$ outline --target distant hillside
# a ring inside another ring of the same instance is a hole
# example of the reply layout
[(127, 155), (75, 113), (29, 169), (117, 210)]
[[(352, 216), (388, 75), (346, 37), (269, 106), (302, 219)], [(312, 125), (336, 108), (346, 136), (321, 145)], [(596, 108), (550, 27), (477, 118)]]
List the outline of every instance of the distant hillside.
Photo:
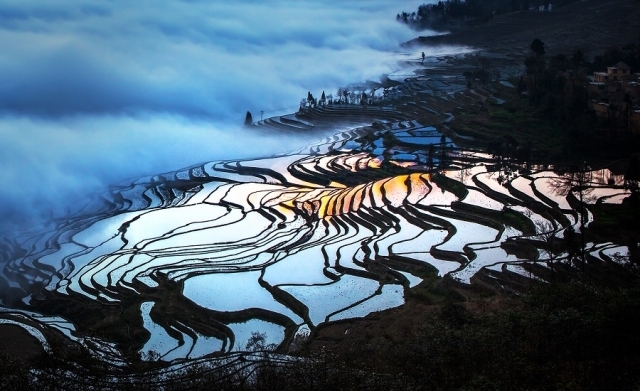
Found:
[(462, 45), (504, 54), (514, 59), (523, 59), (530, 55), (529, 46), (534, 38), (538, 38), (544, 42), (548, 56), (563, 53), (571, 53), (577, 48), (583, 49), (589, 57), (601, 54), (609, 48), (638, 41), (640, 34), (640, 0), (583, 0), (550, 12), (528, 11), (520, 11), (494, 17), (485, 24), (454, 33), (439, 36), (419, 37), (404, 44), (405, 47), (420, 46)]
[[(547, 9), (549, 5), (549, 0), (447, 0), (432, 4), (424, 4), (418, 7), (417, 11), (400, 13), (395, 17), (399, 22), (404, 23), (417, 30), (457, 31), (481, 24), (496, 16), (516, 11), (527, 10), (541, 6)], [(557, 8), (572, 3), (578, 0), (554, 0), (552, 8)]]

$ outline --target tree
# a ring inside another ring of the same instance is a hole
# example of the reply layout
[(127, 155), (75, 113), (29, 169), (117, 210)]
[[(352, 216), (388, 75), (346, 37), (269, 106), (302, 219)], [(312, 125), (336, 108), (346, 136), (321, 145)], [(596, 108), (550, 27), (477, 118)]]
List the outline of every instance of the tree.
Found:
[(548, 220), (538, 220), (534, 222), (536, 229), (536, 236), (542, 240), (543, 246), (543, 250), (546, 254), (547, 258), (547, 262), (551, 263), (555, 260), (557, 251), (556, 246), (556, 237), (558, 229), (555, 224)]
[(258, 332), (258, 331), (251, 332), (251, 336), (247, 342), (245, 348), (247, 351), (251, 351), (255, 352), (260, 351), (271, 351), (275, 350), (277, 346), (274, 344), (267, 344), (267, 334)]
[(348, 103), (348, 99), (350, 91), (346, 88), (342, 90), (342, 94), (344, 97), (344, 102), (347, 103)]
[(574, 167), (568, 172), (549, 182), (551, 188), (556, 194), (564, 196), (568, 195), (572, 191), (578, 191), (580, 207), (580, 227), (581, 245), (581, 259), (583, 268), (585, 264), (586, 247), (584, 230), (587, 222), (587, 212), (585, 207), (586, 201), (593, 202), (595, 198), (591, 194), (595, 188), (590, 187), (592, 176), (592, 171), (584, 161), (580, 167)]
[(630, 160), (627, 171), (625, 175), (624, 182), (625, 187), (636, 193), (639, 189), (640, 179), (640, 162), (637, 156), (633, 156)]
[(471, 81), (473, 74), (473, 73), (469, 71), (465, 71), (463, 74), (467, 81), (467, 88), (470, 88), (471, 86)]
[(489, 81), (490, 72), (488, 71), (491, 66), (491, 63), (489, 59), (485, 57), (480, 57), (477, 61), (473, 74), (476, 78), (480, 80), (483, 84)]
[(525, 91), (526, 91), (526, 84), (524, 80), (524, 78), (521, 74), (517, 87), (517, 91), (520, 95), (521, 94)]
[(442, 133), (440, 140), (440, 159), (439, 166), (444, 169), (446, 162), (446, 136)]
[(568, 58), (563, 54), (559, 54), (555, 56), (554, 56), (550, 59), (549, 68), (552, 72), (566, 72), (571, 66), (571, 64)]
[(538, 73), (539, 69), (541, 68), (540, 63), (540, 61), (534, 56), (530, 56), (525, 59), (524, 63), (526, 70), (527, 75), (532, 75)]
[(537, 39), (534, 39), (530, 47), (532, 51), (536, 54), (536, 57), (540, 60), (541, 60), (545, 53), (544, 44), (540, 39), (536, 38)]
[(572, 68), (576, 71), (580, 70), (585, 67), (588, 63), (586, 56), (585, 50), (579, 48), (574, 51), (571, 58), (571, 64)]
[(429, 146), (427, 158), (427, 165), (429, 169), (429, 170), (433, 170), (434, 166), (434, 162), (433, 157), (435, 153), (435, 151), (434, 144), (429, 144)]
[(251, 126), (253, 123), (252, 115), (249, 110), (248, 112), (247, 110), (244, 124), (246, 126)]

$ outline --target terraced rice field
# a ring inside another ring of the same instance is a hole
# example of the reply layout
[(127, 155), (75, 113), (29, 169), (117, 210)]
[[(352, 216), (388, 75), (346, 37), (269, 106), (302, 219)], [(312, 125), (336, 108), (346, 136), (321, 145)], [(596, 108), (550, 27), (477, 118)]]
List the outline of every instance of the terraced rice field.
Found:
[[(285, 354), (297, 338), (328, 322), (357, 317), (402, 305), (407, 291), (420, 284), (425, 268), (461, 287), (477, 284), (502, 291), (529, 279), (544, 280), (555, 262), (570, 267), (569, 254), (549, 252), (549, 241), (563, 236), (567, 228), (580, 233), (582, 221), (591, 222), (590, 204), (621, 202), (628, 194), (621, 178), (605, 168), (589, 174), (582, 189), (576, 188), (572, 175), (497, 160), (481, 151), (462, 149), (441, 134), (464, 87), (463, 79), (444, 77), (436, 81), (431, 74), (446, 66), (440, 63), (427, 74), (410, 78), (387, 90), (386, 97), (372, 106), (340, 104), (301, 109), (297, 114), (271, 118), (253, 124), (254, 131), (284, 134), (311, 132), (330, 135), (301, 150), (253, 160), (212, 161), (175, 171), (117, 184), (64, 219), (6, 237), (0, 243), (1, 291), (0, 323), (21, 326), (48, 351), (53, 340), (82, 345), (96, 357), (115, 366), (126, 365), (131, 354), (172, 362), (171, 370), (215, 358), (219, 368), (260, 357), (238, 355), (254, 332), (264, 333), (267, 342)], [(588, 243), (588, 258), (612, 263), (626, 248), (614, 243)], [(580, 207), (580, 189), (587, 205)]]
[[(567, 255), (546, 252), (548, 237), (560, 236), (570, 227), (580, 233), (582, 210), (590, 222), (589, 206), (580, 209), (577, 191), (569, 176), (548, 170), (537, 171), (509, 163), (500, 163), (480, 151), (460, 150), (446, 137), (442, 145), (438, 128), (397, 118), (407, 115), (397, 110), (371, 108), (364, 116), (358, 107), (319, 109), (280, 120), (262, 121), (255, 126), (300, 129), (326, 128), (336, 112), (348, 120), (335, 134), (300, 151), (250, 161), (214, 161), (117, 185), (94, 199), (77, 213), (46, 227), (4, 238), (1, 246), (4, 266), (0, 280), (4, 306), (0, 307), (0, 322), (22, 326), (49, 350), (48, 339), (54, 334), (86, 347), (97, 357), (118, 366), (126, 364), (126, 354), (154, 352), (160, 359), (176, 363), (242, 351), (253, 332), (265, 333), (267, 342), (286, 352), (296, 335), (306, 335), (325, 322), (356, 317), (402, 305), (406, 291), (422, 282), (416, 267), (429, 267), (456, 285), (483, 284), (502, 289), (518, 279), (544, 279), (551, 262), (563, 262)], [(626, 194), (620, 179), (604, 168), (590, 176), (588, 203), (620, 202)], [(613, 243), (589, 243), (588, 257), (611, 263), (625, 248)], [(433, 168), (425, 166), (430, 143), (438, 155)], [(347, 125), (366, 119), (378, 119), (374, 126)], [(393, 133), (398, 145), (384, 145), (381, 140)], [(515, 245), (529, 251), (512, 251)]]

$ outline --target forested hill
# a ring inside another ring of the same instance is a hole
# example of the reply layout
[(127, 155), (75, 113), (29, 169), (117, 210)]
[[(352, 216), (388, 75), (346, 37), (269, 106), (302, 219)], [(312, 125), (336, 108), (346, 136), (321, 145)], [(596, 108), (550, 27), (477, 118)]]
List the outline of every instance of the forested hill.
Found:
[(585, 51), (589, 58), (606, 52), (611, 47), (638, 41), (640, 30), (637, 22), (640, 18), (640, 0), (611, 0), (604, 2), (600, 0), (582, 0), (556, 10), (555, 5), (552, 12), (523, 11), (509, 13), (491, 18), (487, 23), (449, 34), (419, 37), (404, 44), (405, 47), (422, 46), (462, 45), (503, 54), (520, 62), (530, 55), (529, 46), (534, 38), (538, 38), (545, 43), (545, 48), (549, 57), (562, 53), (572, 53), (579, 48)]
[[(433, 4), (424, 4), (418, 7), (417, 11), (408, 12), (404, 11), (398, 14), (396, 18), (399, 22), (404, 23), (417, 30), (429, 29), (439, 31), (454, 31), (482, 23), (492, 18), (493, 16), (521, 10), (527, 10), (532, 7), (536, 8), (540, 6), (549, 7), (550, 0), (446, 0)], [(557, 8), (577, 0), (556, 0), (552, 2), (553, 7)]]

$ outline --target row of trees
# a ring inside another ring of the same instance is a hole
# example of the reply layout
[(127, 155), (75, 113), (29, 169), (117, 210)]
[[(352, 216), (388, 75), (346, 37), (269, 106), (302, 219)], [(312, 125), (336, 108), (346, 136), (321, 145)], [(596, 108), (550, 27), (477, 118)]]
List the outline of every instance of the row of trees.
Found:
[(631, 69), (631, 73), (636, 73), (640, 72), (640, 36), (638, 36), (638, 42), (629, 44), (621, 47), (611, 47), (602, 54), (594, 56), (593, 62), (588, 61), (585, 50), (581, 49), (576, 49), (569, 58), (564, 54), (558, 54), (552, 57), (547, 61), (545, 57), (546, 51), (543, 42), (539, 39), (535, 38), (530, 46), (533, 55), (525, 59), (526, 74), (536, 74), (547, 69), (553, 72), (580, 72), (584, 74), (589, 74), (593, 72), (597, 72), (606, 71), (607, 67), (611, 66), (621, 61), (627, 64)]
[(324, 91), (322, 93), (320, 99), (315, 98), (311, 92), (308, 92), (307, 98), (300, 101), (300, 108), (306, 107), (313, 108), (318, 106), (322, 106), (336, 104), (352, 104), (369, 105), (374, 103), (378, 100), (375, 95), (375, 91), (373, 89), (368, 95), (366, 91), (351, 91), (346, 88), (339, 88), (335, 97), (332, 94), (326, 95)]

